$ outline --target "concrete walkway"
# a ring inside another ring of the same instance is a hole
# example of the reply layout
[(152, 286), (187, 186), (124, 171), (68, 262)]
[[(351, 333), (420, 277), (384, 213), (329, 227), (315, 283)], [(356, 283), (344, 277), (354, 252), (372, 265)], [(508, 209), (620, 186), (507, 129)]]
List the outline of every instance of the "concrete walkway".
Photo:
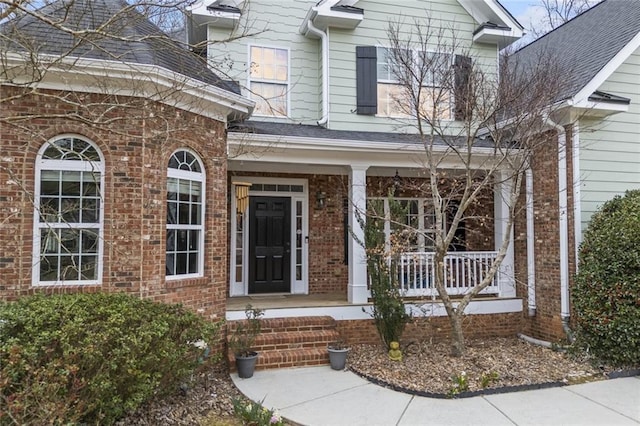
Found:
[(640, 377), (622, 378), (562, 387), (474, 397), (454, 400), (419, 397), (387, 389), (371, 383), (348, 371), (335, 371), (326, 366), (288, 369), (257, 371), (251, 379), (240, 379), (234, 374), (232, 378), (239, 390), (254, 401), (263, 401), (265, 407), (275, 409), (284, 417), (298, 424), (309, 426), (350, 425), (546, 425), (640, 425)]

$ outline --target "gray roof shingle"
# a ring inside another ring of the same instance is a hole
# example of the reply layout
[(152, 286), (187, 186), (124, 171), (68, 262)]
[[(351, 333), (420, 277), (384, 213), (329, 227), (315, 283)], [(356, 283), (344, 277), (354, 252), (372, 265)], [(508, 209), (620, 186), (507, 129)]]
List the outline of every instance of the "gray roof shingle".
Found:
[[(0, 25), (0, 48), (4, 51), (23, 51), (34, 53), (117, 61), (158, 66), (200, 81), (239, 94), (237, 85), (223, 80), (206, 66), (203, 60), (164, 33), (161, 29), (123, 0), (58, 0), (38, 10), (37, 15), (25, 14)], [(38, 17), (43, 16), (58, 24), (53, 25)], [(65, 31), (55, 25), (67, 27), (70, 31)]]
[(591, 81), (608, 62), (640, 32), (640, 0), (605, 0), (516, 52), (513, 57), (512, 62), (524, 67), (531, 67), (545, 55), (550, 55), (558, 64), (561, 74), (565, 80), (557, 100), (569, 99), (574, 96)]
[[(397, 133), (389, 132), (379, 132), (336, 130), (327, 129), (316, 125), (305, 125), (299, 124), (259, 121), (252, 120), (233, 124), (228, 128), (230, 132), (264, 135), (268, 135), (290, 137), (300, 137), (320, 139), (342, 140), (376, 142), (394, 143), (408, 145), (421, 145), (422, 142), (418, 134)], [(435, 145), (459, 145), (464, 142), (463, 138), (456, 138), (452, 137), (445, 141), (443, 138), (438, 137), (435, 141)], [(473, 145), (477, 147), (492, 147), (493, 143), (487, 139), (477, 138)]]

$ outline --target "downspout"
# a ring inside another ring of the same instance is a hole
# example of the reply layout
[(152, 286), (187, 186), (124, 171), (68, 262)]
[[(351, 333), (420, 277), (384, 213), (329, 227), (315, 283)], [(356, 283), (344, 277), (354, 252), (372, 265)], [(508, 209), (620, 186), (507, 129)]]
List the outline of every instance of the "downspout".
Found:
[(535, 242), (534, 227), (533, 189), (533, 174), (531, 168), (527, 167), (525, 171), (526, 189), (526, 220), (527, 238), (526, 242), (527, 260), (527, 277), (528, 299), (528, 314), (531, 318), (536, 315), (536, 295), (535, 272), (535, 250), (534, 246)]
[(582, 241), (581, 210), (581, 191), (580, 168), (580, 133), (579, 122), (573, 123), (572, 132), (572, 166), (573, 188), (573, 201), (574, 235), (575, 257), (575, 272), (577, 273), (579, 266), (578, 262), (579, 248)]
[(564, 127), (556, 123), (547, 117), (545, 122), (558, 131), (558, 172), (559, 206), (559, 225), (560, 247), (560, 270), (561, 304), (561, 319), (564, 332), (571, 340), (571, 334), (569, 326), (570, 315), (569, 306), (569, 295), (568, 280), (569, 276), (568, 259), (569, 255), (568, 240), (568, 219), (567, 215), (568, 211), (567, 188), (566, 133)]
[(329, 85), (329, 78), (328, 71), (329, 73), (328, 54), (329, 54), (328, 37), (327, 33), (314, 26), (314, 25), (310, 18), (307, 22), (307, 28), (309, 32), (321, 38), (322, 52), (322, 116), (317, 123), (320, 126), (324, 126), (328, 123), (329, 113), (329, 95), (328, 91)]

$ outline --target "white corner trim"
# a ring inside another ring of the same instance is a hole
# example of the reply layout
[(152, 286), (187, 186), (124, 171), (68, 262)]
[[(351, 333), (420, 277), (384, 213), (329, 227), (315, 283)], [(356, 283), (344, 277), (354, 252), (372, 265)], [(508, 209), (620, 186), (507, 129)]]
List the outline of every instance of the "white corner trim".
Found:
[(582, 88), (572, 99), (572, 104), (578, 104), (587, 101), (589, 96), (599, 88), (640, 46), (640, 31), (635, 37), (610, 60), (592, 79), (589, 83)]

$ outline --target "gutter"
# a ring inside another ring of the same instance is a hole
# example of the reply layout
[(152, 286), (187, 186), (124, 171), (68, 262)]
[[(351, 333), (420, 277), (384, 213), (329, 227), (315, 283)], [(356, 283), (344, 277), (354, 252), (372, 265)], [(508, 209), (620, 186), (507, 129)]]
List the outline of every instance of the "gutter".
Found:
[(329, 55), (328, 37), (327, 33), (315, 27), (311, 19), (307, 19), (306, 24), (306, 31), (317, 36), (321, 39), (322, 51), (322, 69), (321, 67), (322, 75), (322, 117), (316, 122), (320, 126), (327, 126), (329, 115), (329, 95), (328, 91), (329, 85), (329, 78), (328, 71), (329, 73), (328, 53)]
[(565, 128), (547, 117), (545, 121), (549, 125), (558, 131), (558, 178), (559, 202), (560, 263), (561, 319), (564, 332), (569, 337), (571, 337), (569, 326), (570, 315), (569, 306), (569, 295), (568, 280), (569, 276), (568, 255), (569, 250), (568, 245), (568, 213), (567, 188), (566, 133)]

